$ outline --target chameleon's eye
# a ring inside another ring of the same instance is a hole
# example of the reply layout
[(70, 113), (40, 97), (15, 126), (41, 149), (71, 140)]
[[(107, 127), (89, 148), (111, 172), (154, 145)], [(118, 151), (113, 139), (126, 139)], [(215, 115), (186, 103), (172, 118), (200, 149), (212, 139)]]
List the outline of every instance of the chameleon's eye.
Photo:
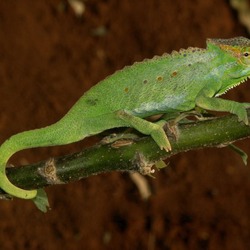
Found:
[(249, 57), (250, 53), (248, 52), (244, 52), (244, 54), (243, 54), (245, 58)]
[(242, 51), (240, 60), (242, 64), (246, 65), (250, 65), (250, 50), (245, 50), (243, 51)]

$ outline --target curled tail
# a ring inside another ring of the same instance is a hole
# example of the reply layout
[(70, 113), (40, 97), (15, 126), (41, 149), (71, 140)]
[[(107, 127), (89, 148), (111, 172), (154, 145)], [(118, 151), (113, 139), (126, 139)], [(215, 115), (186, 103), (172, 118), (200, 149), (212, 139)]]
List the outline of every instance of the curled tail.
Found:
[[(18, 187), (12, 184), (9, 180), (6, 175), (6, 165), (8, 160), (11, 156), (12, 154), (16, 152), (18, 147), (16, 143), (13, 142), (16, 140), (12, 140), (12, 136), (11, 138), (2, 144), (0, 148), (0, 188), (6, 192), (6, 193), (19, 198), (26, 199), (31, 199), (35, 197), (38, 191), (34, 190), (25, 190)], [(13, 138), (15, 137), (14, 135)]]
[(0, 188), (6, 192), (7, 193), (13, 196), (24, 199), (32, 199), (37, 195), (37, 191), (35, 190), (26, 190), (19, 188), (11, 183), (8, 179), (5, 173), (5, 165), (3, 168), (1, 165), (0, 179)]
[(0, 189), (2, 189), (7, 193), (13, 196), (24, 199), (33, 199), (37, 194), (37, 190), (25, 190), (18, 187), (12, 184), (7, 178), (5, 169), (8, 161), (11, 156), (15, 153), (21, 150), (31, 148), (51, 146), (58, 145), (63, 145), (78, 141), (85, 137), (83, 131), (81, 127), (77, 126), (77, 122), (72, 123), (70, 119), (65, 119), (44, 128), (27, 131), (14, 135), (4, 142), (0, 147)]

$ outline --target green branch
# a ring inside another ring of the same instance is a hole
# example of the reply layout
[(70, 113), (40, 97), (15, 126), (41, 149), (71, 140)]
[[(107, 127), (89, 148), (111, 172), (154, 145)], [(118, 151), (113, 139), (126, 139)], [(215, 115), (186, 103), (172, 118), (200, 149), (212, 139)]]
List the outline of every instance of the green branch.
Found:
[(208, 147), (220, 147), (225, 146), (235, 141), (246, 138), (250, 136), (250, 126), (246, 126), (242, 122), (238, 122), (236, 116), (232, 115), (228, 115), (224, 117), (200, 121), (184, 124), (180, 124), (176, 130), (177, 140), (173, 136), (169, 135), (170, 140), (173, 150), (168, 153), (160, 149), (150, 137), (144, 137), (134, 140), (119, 141), (114, 144), (100, 144), (77, 153), (70, 155), (56, 158), (52, 158), (46, 161), (25, 166), (7, 169), (8, 178), (17, 186), (27, 189), (35, 189), (44, 187), (49, 185), (60, 184), (64, 184), (101, 173), (113, 171), (137, 171), (143, 173), (149, 173), (154, 162), (164, 159), (181, 152)]

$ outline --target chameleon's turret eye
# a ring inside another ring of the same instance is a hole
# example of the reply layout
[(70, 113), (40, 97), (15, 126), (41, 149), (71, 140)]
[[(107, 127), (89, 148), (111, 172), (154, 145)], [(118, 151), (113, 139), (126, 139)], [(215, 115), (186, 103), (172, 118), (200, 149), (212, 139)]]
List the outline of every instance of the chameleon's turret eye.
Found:
[(240, 60), (242, 64), (246, 65), (250, 65), (250, 52), (249, 48), (247, 49), (245, 49), (242, 51)]

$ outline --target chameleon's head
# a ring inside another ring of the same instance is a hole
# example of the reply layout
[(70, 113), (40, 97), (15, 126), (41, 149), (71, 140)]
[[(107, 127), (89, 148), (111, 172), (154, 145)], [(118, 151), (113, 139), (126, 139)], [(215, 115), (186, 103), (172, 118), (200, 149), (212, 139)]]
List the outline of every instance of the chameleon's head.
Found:
[(213, 46), (211, 47), (216, 47), (225, 53), (228, 54), (237, 59), (238, 63), (250, 69), (250, 39), (248, 39), (244, 37), (234, 37), (236, 38), (226, 39), (208, 39), (207, 41), (208, 47)]
[(217, 92), (216, 96), (223, 94), (229, 90), (243, 82), (250, 77), (250, 39), (242, 37), (235, 37), (237, 38), (225, 39), (208, 39), (207, 42), (208, 50), (212, 52), (216, 52), (217, 56), (216, 55), (217, 64), (219, 65), (221, 73), (221, 89)]

